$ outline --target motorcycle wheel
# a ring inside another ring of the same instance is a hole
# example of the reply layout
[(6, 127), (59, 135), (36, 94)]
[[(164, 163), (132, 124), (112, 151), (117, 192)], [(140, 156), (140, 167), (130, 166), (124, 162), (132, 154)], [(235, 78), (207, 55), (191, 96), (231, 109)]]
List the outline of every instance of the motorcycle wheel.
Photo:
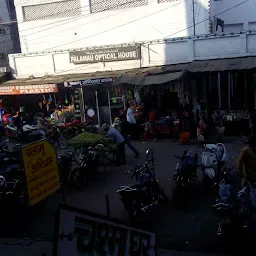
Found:
[(160, 193), (159, 197), (161, 201), (162, 204), (166, 206), (168, 203), (168, 198), (163, 189), (160, 187)]
[(136, 200), (134, 200), (129, 207), (125, 207), (126, 210), (129, 216), (130, 220), (134, 222), (135, 221), (136, 221), (140, 214), (140, 212), (138, 208), (138, 204)]
[(62, 149), (67, 149), (68, 147), (68, 142), (67, 140), (63, 135), (59, 134), (57, 136), (57, 142), (58, 146)]
[(72, 172), (70, 176), (70, 180), (73, 186), (74, 187), (78, 189), (80, 189), (87, 185), (88, 184), (88, 180), (85, 174), (82, 173), (85, 171), (84, 168), (78, 167), (79, 168), (75, 168)]
[(212, 178), (211, 180), (208, 176), (204, 175), (203, 179), (203, 183), (204, 189), (205, 191), (209, 191), (213, 184)]
[(183, 209), (187, 208), (188, 202), (188, 193), (187, 189), (186, 189), (179, 185), (176, 185), (174, 189), (173, 188), (172, 202), (174, 207), (179, 209)]
[(78, 146), (80, 147), (76, 147), (74, 151), (74, 159), (77, 164), (80, 165), (82, 164), (81, 157), (80, 157), (84, 150), (84, 146)]

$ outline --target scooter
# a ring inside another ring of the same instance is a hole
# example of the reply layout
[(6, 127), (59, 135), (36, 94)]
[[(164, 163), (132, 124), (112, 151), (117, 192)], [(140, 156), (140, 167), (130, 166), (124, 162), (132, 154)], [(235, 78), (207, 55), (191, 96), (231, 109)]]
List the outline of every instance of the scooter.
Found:
[(205, 186), (205, 188), (207, 188), (212, 185), (219, 182), (219, 178), (224, 169), (228, 163), (229, 159), (228, 158), (228, 154), (225, 145), (221, 143), (216, 143), (218, 144), (207, 144), (206, 143), (205, 148), (209, 150), (202, 152), (201, 157), (201, 162), (200, 166), (204, 176), (203, 182)]

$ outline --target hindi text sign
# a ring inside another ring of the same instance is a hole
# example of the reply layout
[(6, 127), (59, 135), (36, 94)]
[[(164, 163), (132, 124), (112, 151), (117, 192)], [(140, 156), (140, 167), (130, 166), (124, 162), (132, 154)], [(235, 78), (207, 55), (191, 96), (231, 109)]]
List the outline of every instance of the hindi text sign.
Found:
[(30, 205), (33, 205), (44, 199), (55, 192), (60, 189), (60, 183), (58, 165), (57, 159), (56, 152), (53, 146), (49, 141), (45, 140), (41, 140), (34, 143), (27, 145), (22, 148), (22, 153), (24, 166), (26, 177), (28, 191), (29, 201)]
[(82, 210), (73, 208), (66, 205), (60, 207), (58, 215), (59, 220), (56, 226), (55, 237), (59, 237), (55, 242), (55, 252), (54, 256), (62, 256), (67, 255), (78, 256), (82, 255), (95, 256), (99, 256), (103, 255), (108, 256), (156, 256), (156, 234), (153, 232), (143, 230), (136, 228), (130, 226), (102, 216), (86, 212)]

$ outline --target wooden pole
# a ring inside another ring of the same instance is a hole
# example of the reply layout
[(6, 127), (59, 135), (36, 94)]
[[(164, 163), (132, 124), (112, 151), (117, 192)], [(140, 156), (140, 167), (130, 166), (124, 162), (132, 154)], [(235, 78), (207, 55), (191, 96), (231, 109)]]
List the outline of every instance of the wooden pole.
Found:
[(231, 86), (231, 81), (230, 72), (228, 72), (228, 108), (230, 111), (230, 100)]
[(218, 105), (221, 110), (222, 105), (221, 102), (221, 94), (220, 79), (220, 72), (218, 72), (218, 79), (217, 83), (218, 93)]

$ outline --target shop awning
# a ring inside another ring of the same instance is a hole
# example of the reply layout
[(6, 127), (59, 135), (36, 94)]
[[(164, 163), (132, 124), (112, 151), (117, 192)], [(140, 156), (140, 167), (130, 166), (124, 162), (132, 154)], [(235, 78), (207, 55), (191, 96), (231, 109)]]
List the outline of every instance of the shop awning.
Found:
[(242, 70), (246, 70), (256, 68), (256, 57), (243, 57), (239, 58), (229, 58), (223, 59), (205, 60), (201, 60), (195, 61), (188, 63), (172, 65), (167, 65), (163, 67), (162, 68), (162, 72), (172, 72), (175, 70), (179, 69), (181, 70), (195, 73), (196, 72), (216, 72), (221, 71)]
[(165, 74), (151, 75), (145, 77), (144, 85), (157, 84), (162, 84), (171, 81), (179, 79), (182, 77), (183, 73), (181, 70), (180, 72), (176, 72), (170, 73)]
[(176, 80), (182, 77), (183, 73), (183, 71), (164, 73), (163, 74), (162, 69), (158, 68), (154, 68), (156, 69), (152, 69), (147, 72), (139, 73), (125, 73), (119, 76), (115, 82), (117, 84), (130, 84), (138, 86), (162, 84), (171, 81)]
[(187, 71), (192, 72), (208, 72), (221, 71), (242, 70), (256, 68), (256, 57), (242, 57), (242, 58), (222, 59), (211, 60), (203, 61), (195, 61), (188, 64)]

